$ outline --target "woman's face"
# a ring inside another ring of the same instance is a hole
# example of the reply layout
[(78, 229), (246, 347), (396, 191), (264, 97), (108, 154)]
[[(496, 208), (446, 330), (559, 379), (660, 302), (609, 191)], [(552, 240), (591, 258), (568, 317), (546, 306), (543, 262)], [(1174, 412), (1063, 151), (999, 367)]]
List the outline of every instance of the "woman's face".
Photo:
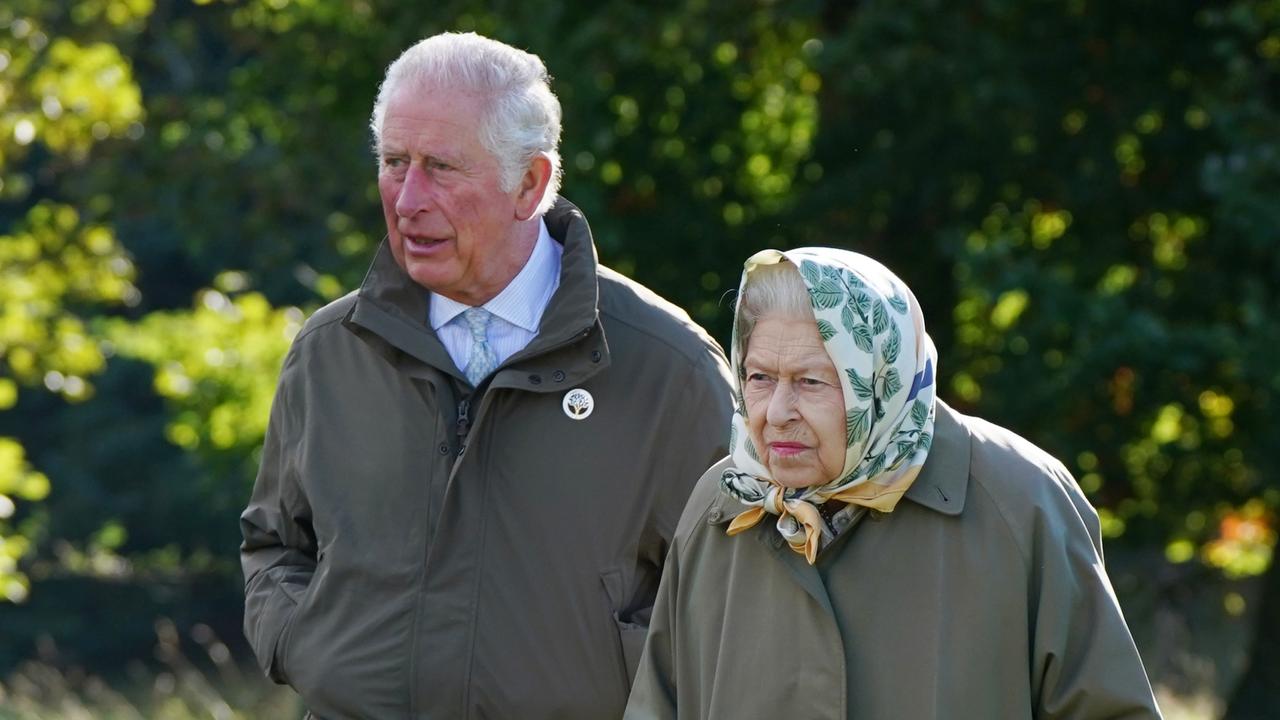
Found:
[(749, 434), (773, 480), (785, 487), (798, 488), (824, 484), (836, 478), (843, 468), (846, 451), (846, 421), (843, 395), (837, 370), (826, 351), (813, 317), (800, 318), (783, 315), (765, 315), (758, 320), (748, 342), (744, 360), (745, 379), (743, 388)]

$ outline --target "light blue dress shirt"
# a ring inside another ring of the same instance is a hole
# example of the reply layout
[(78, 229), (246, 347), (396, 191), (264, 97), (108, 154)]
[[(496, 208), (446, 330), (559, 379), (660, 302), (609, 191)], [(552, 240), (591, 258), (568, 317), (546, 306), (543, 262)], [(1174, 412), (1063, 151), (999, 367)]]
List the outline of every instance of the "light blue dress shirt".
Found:
[[(496, 296), (481, 306), (493, 315), (488, 325), (487, 338), (500, 366), (511, 356), (528, 345), (537, 334), (541, 317), (559, 285), (562, 248), (550, 235), (545, 222), (540, 222), (538, 239), (527, 263), (511, 282)], [(458, 368), (465, 368), (473, 342), (470, 330), (461, 315), (469, 306), (432, 292), (429, 299), (429, 322)]]

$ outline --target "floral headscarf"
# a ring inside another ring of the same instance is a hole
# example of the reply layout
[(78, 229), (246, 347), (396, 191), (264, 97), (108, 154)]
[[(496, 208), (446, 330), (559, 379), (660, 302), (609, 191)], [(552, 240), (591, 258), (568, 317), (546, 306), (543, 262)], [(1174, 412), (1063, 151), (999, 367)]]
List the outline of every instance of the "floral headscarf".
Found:
[(846, 413), (846, 453), (843, 468), (836, 479), (821, 486), (788, 489), (773, 482), (748, 433), (743, 388), (743, 360), (736, 315), (732, 347), (737, 406), (732, 420), (730, 442), (733, 467), (722, 473), (722, 490), (750, 507), (731, 522), (727, 531), (732, 536), (757, 524), (767, 513), (778, 515), (777, 530), (812, 565), (825, 535), (830, 536), (816, 507), (831, 499), (890, 513), (920, 471), (931, 445), (935, 414), (935, 383), (936, 349), (925, 328), (919, 304), (907, 285), (879, 262), (852, 251), (814, 247), (788, 251), (764, 250), (746, 260), (738, 300), (739, 305), (753, 269), (787, 260), (796, 266), (803, 280), (824, 345), (839, 375)]

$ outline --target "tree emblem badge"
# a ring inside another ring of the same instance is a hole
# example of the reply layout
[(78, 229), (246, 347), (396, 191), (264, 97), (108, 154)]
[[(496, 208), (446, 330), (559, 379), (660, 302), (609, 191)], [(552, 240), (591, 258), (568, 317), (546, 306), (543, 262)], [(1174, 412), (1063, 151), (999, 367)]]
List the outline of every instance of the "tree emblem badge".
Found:
[(580, 388), (574, 388), (567, 392), (564, 397), (562, 403), (563, 410), (568, 417), (574, 420), (583, 420), (590, 416), (594, 408), (594, 399), (588, 391)]

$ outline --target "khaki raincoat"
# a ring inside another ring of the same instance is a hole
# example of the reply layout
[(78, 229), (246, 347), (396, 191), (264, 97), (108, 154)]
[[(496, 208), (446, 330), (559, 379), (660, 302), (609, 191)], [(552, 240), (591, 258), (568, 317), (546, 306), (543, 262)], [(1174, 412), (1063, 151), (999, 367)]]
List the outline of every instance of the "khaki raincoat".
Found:
[(788, 718), (799, 720), (983, 720), (1045, 718), (1159, 718), (1149, 682), (1104, 570), (1098, 517), (1061, 463), (1012, 433), (938, 403), (934, 443), (922, 471), (892, 514), (861, 510), (812, 566), (787, 546), (771, 522), (762, 522), (735, 538), (725, 535), (725, 525), (745, 507), (718, 488), (727, 459), (707, 470), (683, 515), (664, 574), (646, 648), (626, 714), (626, 720)]
[(692, 486), (705, 467), (727, 451), (719, 432), (730, 418), (732, 398), (726, 361), (720, 348), (680, 310), (618, 274), (598, 266), (587, 222), (577, 209), (562, 199), (545, 219), (551, 235), (564, 245), (560, 287), (546, 310), (538, 336), (473, 392), (427, 323), (427, 294), (397, 266), (384, 242), (361, 290), (318, 311), (298, 335), (284, 363), (253, 497), (242, 516), (246, 633), (266, 673), (295, 687), (314, 716), (325, 720), (431, 718), (599, 719), (619, 716), (624, 707), (671, 535)]

